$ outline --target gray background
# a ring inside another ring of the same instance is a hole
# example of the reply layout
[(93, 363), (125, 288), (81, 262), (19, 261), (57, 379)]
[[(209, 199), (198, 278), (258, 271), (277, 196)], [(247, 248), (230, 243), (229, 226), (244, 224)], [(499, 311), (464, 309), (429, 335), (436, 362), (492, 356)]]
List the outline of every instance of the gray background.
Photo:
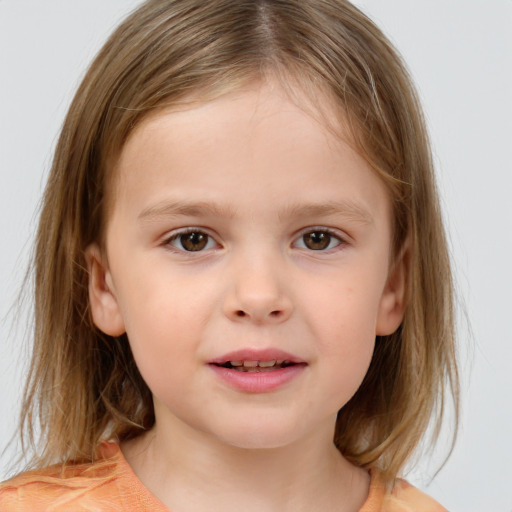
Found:
[[(423, 457), (418, 468), (407, 477), (454, 512), (512, 511), (510, 476), (512, 417), (512, 338), (511, 329), (512, 307), (512, 171), (512, 0), (357, 0), (358, 4), (381, 26), (403, 54), (418, 85), (424, 104), (433, 140), (444, 209), (449, 231), (459, 291), (464, 300), (473, 335), (464, 327), (460, 332), (464, 408), (461, 432), (453, 456), (433, 481), (429, 482), (440, 456)], [(34, 235), (36, 211), (58, 131), (70, 99), (85, 68), (115, 24), (139, 1), (129, 0), (0, 0), (0, 404), (0, 445), (4, 445), (16, 429), (15, 415), (18, 409), (27, 355), (22, 350), (23, 334), (30, 322), (23, 314), (14, 328), (12, 309), (24, 273)], [(15, 450), (9, 448), (0, 461), (0, 478), (7, 476), (6, 468)]]

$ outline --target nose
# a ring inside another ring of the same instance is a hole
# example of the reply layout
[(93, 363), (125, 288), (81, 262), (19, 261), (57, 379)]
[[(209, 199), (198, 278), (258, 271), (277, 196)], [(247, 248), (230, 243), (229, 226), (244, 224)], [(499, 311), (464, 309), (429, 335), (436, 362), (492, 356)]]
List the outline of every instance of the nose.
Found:
[(251, 322), (257, 324), (277, 324), (285, 321), (290, 317), (293, 308), (291, 299), (287, 290), (286, 278), (282, 268), (275, 263), (261, 257), (258, 261), (246, 260), (235, 266), (229, 279), (230, 285), (224, 303), (224, 314), (234, 321)]

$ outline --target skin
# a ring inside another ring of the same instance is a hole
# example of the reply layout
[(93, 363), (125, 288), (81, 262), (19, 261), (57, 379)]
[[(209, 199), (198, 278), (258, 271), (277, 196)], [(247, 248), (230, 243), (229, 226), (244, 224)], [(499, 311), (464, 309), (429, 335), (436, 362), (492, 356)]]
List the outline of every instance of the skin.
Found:
[[(150, 432), (122, 446), (125, 456), (140, 480), (174, 512), (221, 510), (280, 510), (358, 510), (368, 495), (369, 474), (345, 461), (332, 442), (336, 413), (358, 389), (370, 364), (376, 335), (390, 334), (401, 324), (404, 306), (404, 264), (391, 261), (391, 206), (385, 185), (342, 137), (336, 136), (309, 110), (306, 98), (294, 103), (276, 83), (268, 82), (177, 112), (163, 111), (145, 120), (135, 129), (122, 151), (116, 169), (117, 179), (104, 252), (96, 244), (88, 248), (91, 311), (96, 325), (110, 336), (127, 332), (135, 360), (154, 397), (156, 425)], [(297, 377), (270, 393), (247, 393), (231, 388), (214, 373), (207, 362), (239, 348), (278, 348), (294, 355), (307, 363)], [(208, 235), (203, 251), (185, 251), (180, 236), (185, 228)], [(328, 239), (326, 249), (310, 249), (308, 234), (314, 232)]]

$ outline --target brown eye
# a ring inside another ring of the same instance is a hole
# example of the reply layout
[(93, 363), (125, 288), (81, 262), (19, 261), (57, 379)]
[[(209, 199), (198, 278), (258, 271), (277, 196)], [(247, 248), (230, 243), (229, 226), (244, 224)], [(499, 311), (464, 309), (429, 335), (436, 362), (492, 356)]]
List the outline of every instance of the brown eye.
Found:
[(197, 232), (192, 232), (180, 236), (180, 242), (183, 248), (188, 251), (200, 251), (206, 247), (208, 240), (208, 236), (203, 233)]
[(325, 230), (316, 230), (303, 234), (297, 242), (296, 246), (303, 249), (307, 249), (315, 251), (323, 251), (334, 248), (343, 242), (336, 236)]
[(190, 231), (178, 233), (170, 238), (167, 243), (177, 249), (182, 251), (191, 252), (197, 252), (213, 248), (216, 244), (212, 237), (205, 233), (200, 231)]
[(307, 234), (303, 236), (304, 243), (306, 247), (312, 250), (324, 250), (330, 245), (331, 237), (327, 232), (312, 232)]

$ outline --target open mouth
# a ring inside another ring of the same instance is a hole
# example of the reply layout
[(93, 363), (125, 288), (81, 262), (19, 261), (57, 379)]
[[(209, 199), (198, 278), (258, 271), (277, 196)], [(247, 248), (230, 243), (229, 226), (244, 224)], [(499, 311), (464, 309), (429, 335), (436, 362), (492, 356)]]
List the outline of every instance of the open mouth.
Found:
[(241, 372), (266, 372), (278, 370), (299, 364), (286, 360), (253, 361), (245, 360), (241, 361), (227, 361), (223, 363), (213, 363), (217, 366)]
[(308, 365), (307, 361), (278, 349), (257, 350), (243, 349), (222, 355), (218, 358), (209, 361), (209, 366), (220, 379), (231, 388), (239, 392), (252, 394), (257, 393), (268, 393), (276, 391), (299, 377)]

